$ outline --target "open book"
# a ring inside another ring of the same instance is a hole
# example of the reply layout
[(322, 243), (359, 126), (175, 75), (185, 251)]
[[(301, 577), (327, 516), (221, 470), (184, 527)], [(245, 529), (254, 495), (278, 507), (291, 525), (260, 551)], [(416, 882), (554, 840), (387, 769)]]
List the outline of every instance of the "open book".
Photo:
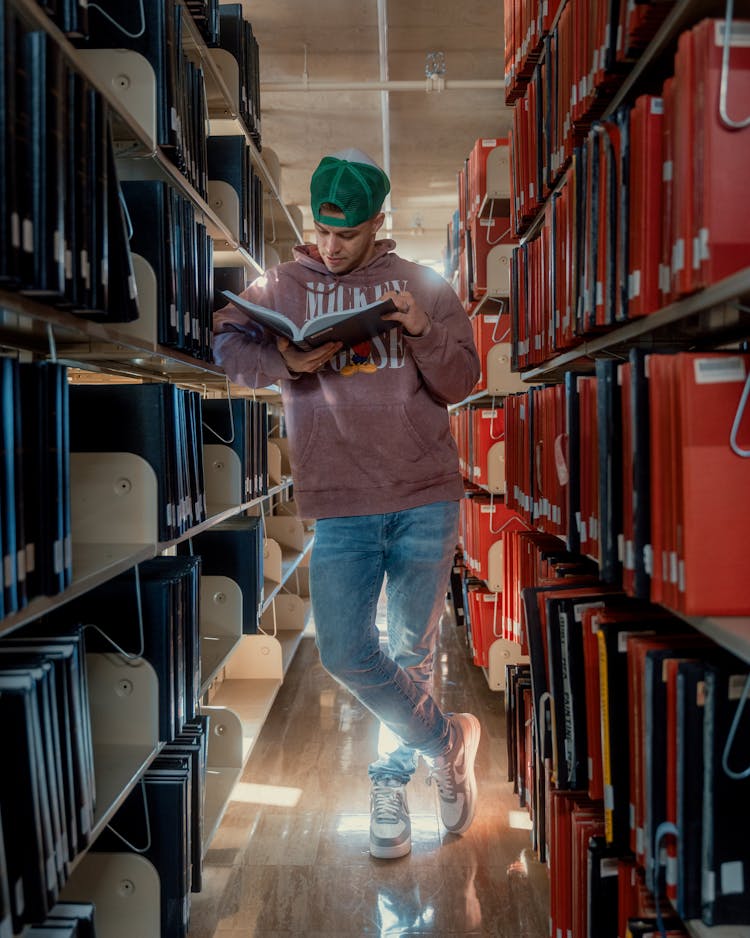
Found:
[(304, 350), (310, 350), (328, 342), (340, 342), (346, 347), (351, 347), (399, 325), (397, 321), (383, 320), (381, 316), (398, 310), (391, 299), (383, 300), (361, 307), (324, 314), (313, 319), (298, 327), (289, 319), (277, 311), (260, 306), (229, 291), (222, 291), (224, 296), (233, 304), (247, 313), (251, 319), (267, 328), (276, 335), (286, 337), (295, 345)]

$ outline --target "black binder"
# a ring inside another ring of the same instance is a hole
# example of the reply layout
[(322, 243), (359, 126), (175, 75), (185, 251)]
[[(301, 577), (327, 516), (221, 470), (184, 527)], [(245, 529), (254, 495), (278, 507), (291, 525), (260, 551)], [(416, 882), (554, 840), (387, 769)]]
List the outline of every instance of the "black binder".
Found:
[[(40, 741), (40, 718), (35, 683), (32, 677), (0, 674), (0, 717), (5, 728), (8, 751), (13, 753), (13, 771), (0, 772), (0, 803), (13, 806), (13, 810), (3, 812), (3, 828), (14, 933), (19, 932), (26, 922), (44, 919), (56, 895), (56, 878), (49, 822), (48, 795), (42, 761)], [(23, 844), (26, 848), (18, 851), (17, 844)]]
[(259, 517), (246, 516), (219, 523), (207, 531), (201, 532), (192, 539), (193, 551), (202, 558), (202, 574), (207, 575), (219, 575), (228, 577), (237, 583), (242, 593), (242, 631), (246, 634), (258, 633), (259, 608), (263, 589), (263, 546), (261, 521)]
[[(67, 703), (59, 701), (58, 714), (67, 714), (68, 732), (63, 738), (63, 755), (72, 764), (73, 804), (72, 822), (69, 826), (69, 836), (77, 838), (78, 853), (89, 843), (93, 822), (96, 787), (83, 634), (79, 631), (59, 635), (59, 625), (48, 620), (38, 620), (26, 629), (22, 637), (13, 635), (3, 640), (6, 644), (23, 651), (32, 651), (55, 663), (61, 680), (57, 690), (64, 689)], [(75, 846), (71, 839), (71, 850)]]
[(618, 866), (617, 861), (619, 850), (607, 845), (604, 837), (594, 836), (589, 839), (587, 855), (587, 868), (588, 928), (586, 938), (618, 938)]
[(623, 482), (622, 475), (622, 432), (619, 418), (620, 408), (616, 361), (600, 359), (596, 363), (597, 391), (597, 433), (599, 444), (599, 551), (600, 577), (605, 583), (619, 584), (621, 575), (621, 561), (618, 555), (618, 540), (623, 531), (622, 512)]
[(230, 400), (207, 399), (202, 402), (202, 411), (204, 442), (208, 444), (221, 444), (230, 447), (240, 460), (241, 474), (243, 481), (242, 501), (250, 500), (254, 494), (253, 474), (255, 463), (253, 449), (254, 430), (252, 422), (254, 415), (251, 401), (242, 398)]
[[(747, 693), (750, 674), (747, 663), (724, 661), (709, 662), (705, 675), (703, 819), (703, 870), (702, 919), (708, 926), (746, 924), (750, 921), (750, 862), (748, 851), (750, 840), (750, 814), (747, 809), (750, 796), (750, 775), (742, 776), (750, 764), (750, 709), (747, 705)], [(725, 766), (736, 776), (731, 776), (725, 769), (724, 753), (730, 736), (731, 740)]]
[(185, 435), (178, 436), (178, 416), (177, 396), (183, 392), (171, 385), (153, 384), (149, 385), (73, 386), (70, 390), (70, 418), (71, 448), (73, 452), (130, 452), (142, 457), (153, 467), (157, 479), (159, 512), (158, 537), (160, 541), (170, 540), (187, 530), (180, 498), (179, 467), (186, 464), (187, 450), (178, 443)]

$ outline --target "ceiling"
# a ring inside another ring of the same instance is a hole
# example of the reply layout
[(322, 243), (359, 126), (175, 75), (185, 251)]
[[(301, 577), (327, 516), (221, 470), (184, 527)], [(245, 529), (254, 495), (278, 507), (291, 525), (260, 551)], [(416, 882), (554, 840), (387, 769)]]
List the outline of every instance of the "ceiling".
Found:
[[(382, 165), (390, 161), (392, 235), (397, 241), (400, 255), (440, 266), (448, 222), (457, 207), (457, 173), (477, 138), (507, 136), (511, 112), (503, 103), (503, 17), (501, 0), (465, 0), (459, 7), (454, 0), (382, 0), (380, 27), (378, 0), (325, 0), (286, 2), (279, 0), (245, 0), (245, 17), (250, 20), (260, 48), (262, 136), (263, 150), (272, 149), (280, 165), (280, 192), (285, 203), (301, 208), (306, 241), (312, 237), (308, 184), (311, 173), (322, 156), (350, 146), (361, 148)], [(428, 53), (443, 52), (445, 89), (427, 92), (426, 68)], [(351, 90), (350, 83), (377, 83), (384, 78), (391, 82), (418, 81), (420, 90)], [(316, 90), (315, 82), (336, 82), (340, 90)], [(307, 90), (279, 90), (279, 84), (300, 88), (307, 70)], [(381, 64), (379, 45), (381, 33), (388, 51)], [(390, 139), (387, 156), (383, 150), (384, 128)], [(450, 87), (453, 81), (472, 83), (473, 87)], [(497, 87), (475, 87), (481, 80)], [(382, 99), (387, 107), (384, 125)]]

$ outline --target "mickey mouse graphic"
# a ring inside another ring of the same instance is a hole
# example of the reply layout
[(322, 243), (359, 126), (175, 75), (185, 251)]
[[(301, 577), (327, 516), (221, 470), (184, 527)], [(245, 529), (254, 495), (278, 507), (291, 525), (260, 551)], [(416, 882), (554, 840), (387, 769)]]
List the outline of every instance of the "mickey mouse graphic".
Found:
[(371, 340), (366, 340), (351, 347), (350, 352), (350, 359), (352, 360), (341, 368), (340, 374), (344, 376), (350, 376), (358, 372), (362, 372), (367, 374), (371, 374), (377, 372), (377, 365), (370, 360), (371, 346)]

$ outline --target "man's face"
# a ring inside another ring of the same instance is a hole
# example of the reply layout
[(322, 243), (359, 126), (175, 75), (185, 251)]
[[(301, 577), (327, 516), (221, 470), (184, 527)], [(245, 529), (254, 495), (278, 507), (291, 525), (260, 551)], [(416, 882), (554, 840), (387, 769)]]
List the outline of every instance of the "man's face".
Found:
[(346, 273), (366, 263), (374, 254), (375, 237), (384, 220), (384, 215), (382, 213), (355, 227), (337, 227), (314, 221), (316, 244), (323, 261), (330, 273), (339, 274)]

